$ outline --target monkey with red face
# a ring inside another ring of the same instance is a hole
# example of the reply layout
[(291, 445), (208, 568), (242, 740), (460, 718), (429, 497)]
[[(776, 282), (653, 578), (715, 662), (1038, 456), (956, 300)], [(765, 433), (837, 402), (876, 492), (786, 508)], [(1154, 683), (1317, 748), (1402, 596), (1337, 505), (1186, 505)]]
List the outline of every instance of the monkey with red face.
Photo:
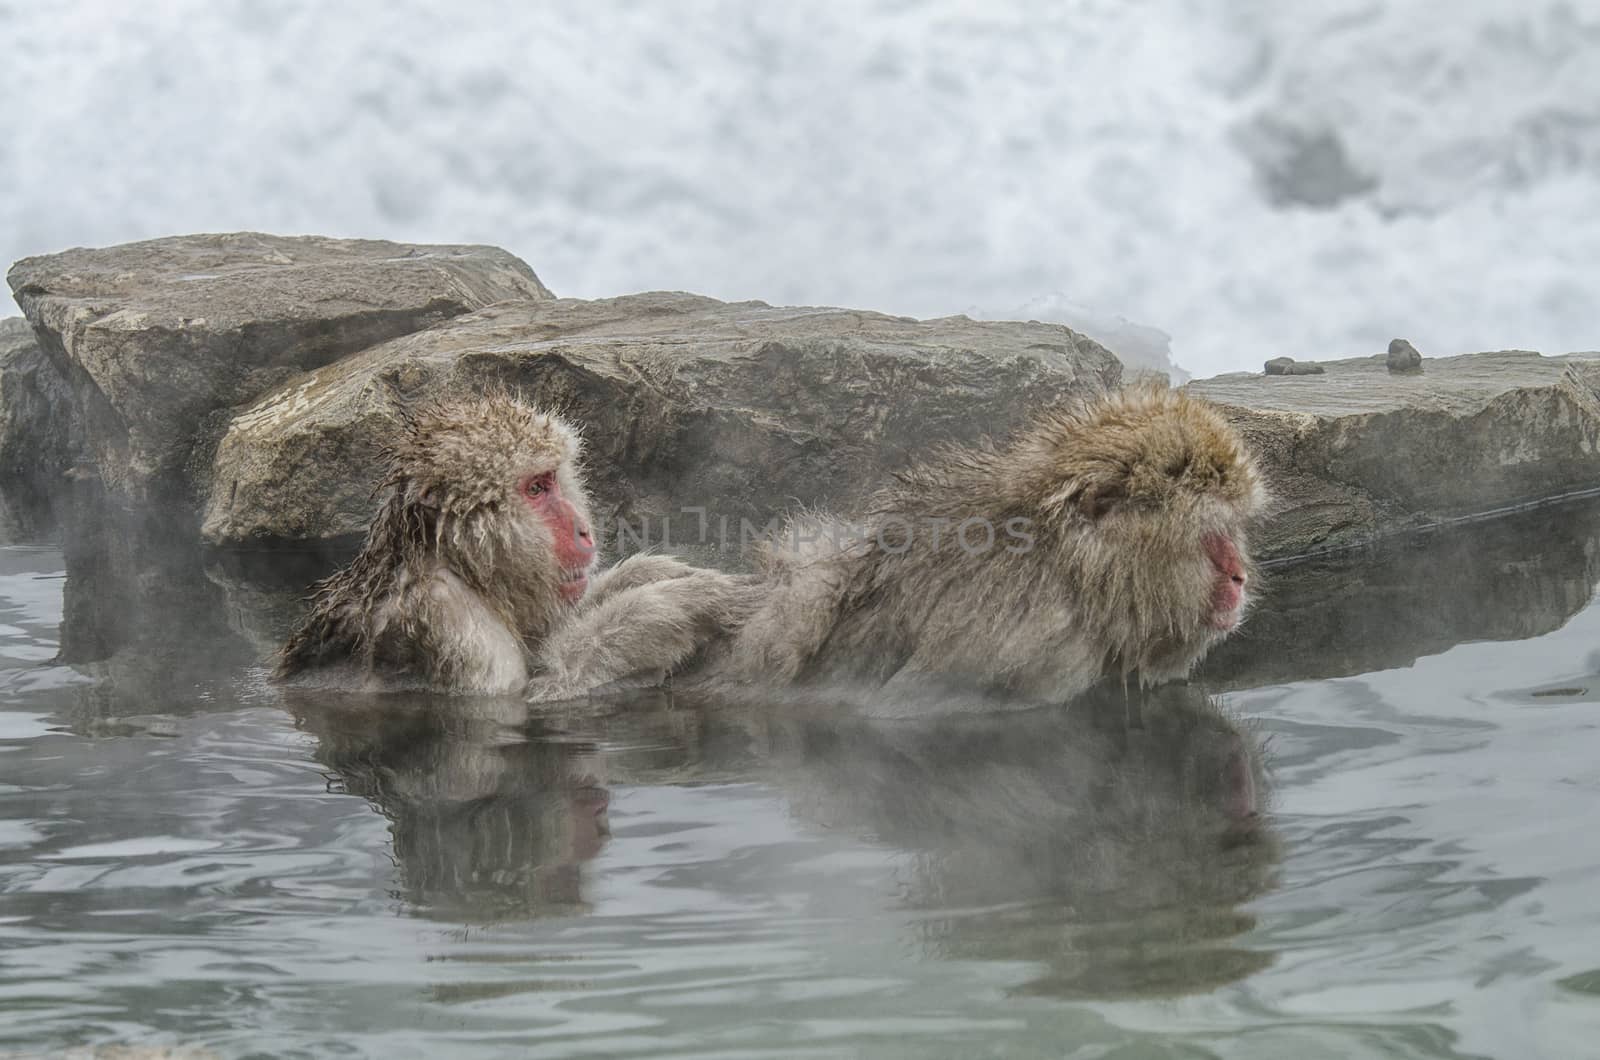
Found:
[(276, 676), (282, 680), (374, 690), (420, 688), (457, 693), (519, 692), (533, 673), (581, 682), (587, 689), (639, 673), (657, 679), (685, 663), (712, 637), (727, 633), (755, 604), (748, 578), (694, 568), (666, 556), (638, 555), (596, 576), (596, 549), (579, 462), (580, 438), (565, 422), (501, 393), (482, 398), (434, 403), (408, 413), (399, 438), (388, 448), (387, 497), (371, 524), (361, 552), (348, 566), (314, 587), (310, 612), (279, 652)]
[(900, 477), (854, 525), (811, 517), (796, 521), (772, 543), (765, 560), (768, 597), (711, 665), (708, 681), (721, 686), (843, 683), (875, 689), (874, 702), (888, 710), (915, 707), (934, 686), (984, 690), (1009, 703), (1064, 702), (1106, 675), (1147, 684), (1184, 675), (1243, 619), (1252, 572), (1246, 545), (1246, 527), (1267, 502), (1260, 474), (1242, 439), (1212, 406), (1179, 391), (1144, 385), (1039, 418), (1007, 445), (951, 450)]

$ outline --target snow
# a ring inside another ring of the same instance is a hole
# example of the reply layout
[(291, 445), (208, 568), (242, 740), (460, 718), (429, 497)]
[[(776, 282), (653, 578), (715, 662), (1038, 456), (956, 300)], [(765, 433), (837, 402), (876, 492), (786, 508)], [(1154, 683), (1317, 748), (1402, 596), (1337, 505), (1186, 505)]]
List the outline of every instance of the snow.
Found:
[(1550, 4), (1511, 0), (1063, 0), (1034, 3), (880, 0), (785, 4), (732, 0), (587, 3), (256, 0), (0, 0), (0, 95), (10, 119), (0, 146), (0, 259), (183, 232), (247, 229), (502, 245), (526, 259), (558, 294), (591, 298), (660, 287), (780, 303), (838, 304), (920, 316), (1036, 314), (1170, 338), (1173, 357), (1196, 376), (1254, 367), (1270, 356), (1333, 357), (1382, 352), (1391, 337), (1406, 336), (1427, 356), (1511, 346), (1557, 352), (1600, 347), (1600, 0)]

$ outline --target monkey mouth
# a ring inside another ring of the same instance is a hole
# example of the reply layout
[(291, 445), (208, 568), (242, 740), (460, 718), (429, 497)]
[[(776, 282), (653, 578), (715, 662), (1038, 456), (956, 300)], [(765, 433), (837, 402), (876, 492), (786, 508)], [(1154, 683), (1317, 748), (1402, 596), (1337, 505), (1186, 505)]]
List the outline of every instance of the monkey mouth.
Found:
[(1208, 617), (1207, 623), (1215, 632), (1229, 632), (1237, 628), (1241, 621), (1244, 608), (1240, 606), (1225, 610), (1215, 610)]

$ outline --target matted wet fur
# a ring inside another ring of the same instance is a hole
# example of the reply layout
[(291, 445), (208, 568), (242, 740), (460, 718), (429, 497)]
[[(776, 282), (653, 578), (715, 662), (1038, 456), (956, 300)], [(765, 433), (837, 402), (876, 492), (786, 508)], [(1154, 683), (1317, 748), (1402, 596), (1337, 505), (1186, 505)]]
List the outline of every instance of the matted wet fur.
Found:
[(766, 594), (756, 577), (692, 567), (666, 555), (634, 555), (602, 574), (571, 617), (554, 628), (538, 649), (525, 697), (533, 703), (581, 698), (595, 691), (616, 692), (657, 685), (679, 672), (694, 668), (708, 648), (724, 642), (749, 618)]
[(309, 613), (278, 654), (277, 677), (366, 690), (417, 687), (449, 692), (521, 692), (530, 674), (575, 675), (591, 687), (641, 672), (657, 679), (694, 655), (704, 638), (722, 634), (754, 605), (745, 579), (693, 568), (666, 556), (635, 556), (587, 583), (592, 556), (559, 539), (569, 531), (592, 545), (589, 508), (579, 462), (581, 439), (571, 426), (504, 393), (428, 404), (407, 414), (399, 437), (386, 451), (385, 497), (369, 528), (362, 550), (350, 565), (314, 587)]
[(1242, 617), (1250, 571), (1245, 526), (1267, 501), (1260, 474), (1241, 438), (1211, 406), (1180, 391), (1144, 385), (1042, 415), (1007, 444), (946, 449), (883, 491), (856, 525), (813, 515), (796, 521), (773, 541), (764, 560), (770, 595), (708, 672), (713, 685), (841, 682), (881, 689), (875, 698), (914, 704), (930, 684), (976, 689), (1015, 702), (1063, 702), (1107, 674), (1149, 683), (1186, 674)]

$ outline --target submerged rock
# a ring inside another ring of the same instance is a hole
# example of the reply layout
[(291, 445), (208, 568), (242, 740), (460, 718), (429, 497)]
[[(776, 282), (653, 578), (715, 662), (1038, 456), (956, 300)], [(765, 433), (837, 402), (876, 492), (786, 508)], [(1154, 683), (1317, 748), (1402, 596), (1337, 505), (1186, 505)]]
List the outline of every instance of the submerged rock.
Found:
[(1315, 387), (1283, 387), (1252, 373), (1226, 375), (1190, 384), (1190, 391), (1219, 404), (1257, 450), (1279, 503), (1257, 540), (1263, 556), (1287, 556), (1359, 543), (1391, 531), (1511, 507), (1600, 486), (1600, 360), (1589, 356), (1546, 357), (1525, 350), (1432, 359), (1427, 377), (1390, 375), (1384, 356), (1326, 362), (1327, 376)]
[(1098, 393), (1119, 383), (1122, 367), (1105, 349), (1062, 326), (1034, 323), (979, 323), (962, 316), (925, 321), (841, 309), (774, 307), (758, 302), (728, 303), (684, 293), (651, 293), (597, 301), (565, 300), (498, 305), (292, 378), (236, 416), (218, 448), (202, 527), (206, 541), (229, 546), (265, 539), (305, 541), (358, 533), (370, 518), (380, 445), (394, 433), (404, 403), (503, 385), (567, 413), (582, 428), (602, 532), (625, 522), (658, 544), (664, 534), (677, 544), (739, 547), (743, 519), (757, 528), (795, 504), (836, 503), (858, 498), (934, 442), (1005, 433), (1037, 409), (1071, 395)]
[(1411, 343), (1400, 337), (1391, 341), (1388, 347), (1386, 361), (1388, 369), (1391, 373), (1408, 373), (1420, 371), (1422, 359), (1420, 354)]
[(48, 356), (71, 389), (90, 454), (107, 486), (129, 499), (165, 499), (186, 493), (185, 465), (209, 466), (209, 447), (224, 424), (207, 418), (220, 409), (247, 401), (299, 371), (327, 364), (360, 349), (504, 299), (548, 299), (552, 295), (525, 264), (503, 250), (478, 246), (413, 246), (386, 242), (240, 234), (177, 237), (24, 259), (9, 269), (8, 282)]

